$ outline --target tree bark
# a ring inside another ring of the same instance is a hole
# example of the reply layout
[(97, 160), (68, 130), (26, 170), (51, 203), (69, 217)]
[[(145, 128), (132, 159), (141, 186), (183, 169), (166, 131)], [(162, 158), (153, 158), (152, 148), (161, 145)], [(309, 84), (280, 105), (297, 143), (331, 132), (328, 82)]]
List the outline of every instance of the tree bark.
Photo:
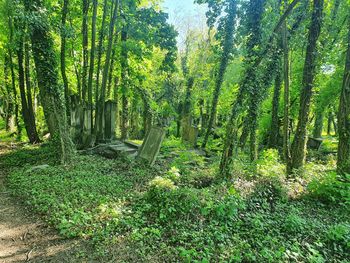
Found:
[(128, 91), (128, 82), (127, 77), (128, 79), (127, 70), (128, 65), (127, 61), (128, 51), (126, 45), (127, 37), (127, 33), (126, 28), (124, 28), (121, 33), (122, 50), (121, 51), (121, 77), (122, 105), (121, 126), (121, 139), (124, 140), (127, 138), (128, 134), (128, 99), (127, 95)]
[(85, 106), (86, 101), (87, 85), (88, 65), (88, 18), (89, 4), (89, 0), (83, 0), (83, 9), (82, 7), (83, 13), (82, 25), (83, 49), (83, 59), (82, 80), (82, 100)]
[(66, 25), (66, 19), (68, 12), (68, 8), (69, 0), (63, 0), (62, 14), (61, 23), (61, 42), (60, 63), (60, 67), (64, 88), (64, 94), (66, 109), (67, 120), (69, 124), (70, 122), (70, 106), (69, 87), (68, 80), (66, 72), (66, 30), (67, 32)]
[(93, 128), (92, 108), (93, 108), (92, 92), (93, 86), (92, 88), (93, 82), (93, 78), (95, 62), (95, 49), (96, 43), (95, 45), (96, 39), (96, 22), (97, 18), (98, 0), (93, 0), (93, 9), (91, 39), (90, 62), (89, 72), (88, 81), (88, 108), (90, 116), (91, 124), (91, 128)]
[(103, 42), (105, 35), (105, 29), (106, 19), (108, 8), (108, 0), (104, 0), (104, 5), (103, 9), (102, 22), (101, 27), (99, 32), (99, 36), (97, 60), (96, 78), (95, 89), (95, 120), (94, 133), (95, 137), (97, 137), (99, 132), (99, 128), (100, 106), (100, 93), (99, 89), (100, 79), (100, 73), (102, 56), (103, 48)]
[[(15, 122), (17, 129), (17, 138), (20, 139), (21, 135), (22, 128), (20, 124), (19, 116), (19, 112), (18, 97), (16, 86), (16, 78), (14, 68), (12, 48), (12, 46), (8, 46), (9, 61), (11, 76), (11, 82), (12, 92), (14, 96), (13, 100), (14, 104), (14, 110)], [(13, 36), (13, 19), (9, 14), (8, 18), (9, 34), (9, 41), (10, 45), (14, 45)]]
[(57, 152), (61, 158), (62, 163), (66, 163), (69, 162), (74, 152), (73, 145), (69, 135), (69, 129), (67, 123), (64, 101), (62, 100), (64, 91), (58, 81), (58, 67), (55, 54), (54, 43), (50, 33), (49, 22), (46, 20), (47, 14), (41, 10), (45, 10), (42, 5), (42, 1), (38, 0), (26, 1), (26, 8), (30, 15), (37, 18), (36, 20), (31, 22), (31, 36), (33, 55), (37, 74), (38, 84), (40, 92), (41, 101), (53, 144), (56, 148)]
[(225, 35), (223, 45), (223, 52), (222, 50), (220, 65), (217, 77), (216, 78), (215, 87), (213, 95), (211, 111), (208, 124), (206, 133), (203, 141), (201, 147), (205, 148), (212, 130), (217, 110), (217, 107), (220, 94), (221, 88), (226, 70), (229, 60), (229, 55), (230, 55), (233, 43), (235, 19), (236, 13), (236, 0), (231, 0), (229, 3), (225, 32)]
[(280, 94), (282, 83), (281, 73), (281, 69), (280, 64), (277, 69), (277, 71), (275, 79), (274, 91), (272, 103), (272, 109), (271, 124), (269, 140), (269, 148), (276, 148), (278, 147), (279, 139), (279, 130), (280, 132), (279, 118), (278, 114), (279, 112), (279, 108)]
[(305, 161), (307, 136), (307, 126), (309, 119), (310, 106), (314, 81), (316, 70), (317, 46), (317, 42), (320, 35), (322, 22), (324, 0), (313, 0), (313, 9), (312, 18), (309, 30), (308, 41), (303, 74), (302, 89), (300, 99), (300, 105), (297, 129), (291, 148), (291, 161), (287, 170), (290, 175), (295, 169), (300, 169), (303, 165)]
[(23, 44), (24, 46), (23, 39), (24, 28), (18, 28), (18, 41), (17, 52), (18, 66), (19, 84), (20, 94), (22, 109), (22, 115), (27, 135), (30, 142), (30, 143), (34, 144), (39, 142), (38, 133), (37, 135), (35, 124), (32, 123), (32, 118), (31, 118), (28, 106), (26, 93), (25, 88), (25, 78), (23, 58), (24, 58)]
[(25, 75), (26, 89), (27, 99), (28, 111), (30, 118), (31, 126), (33, 127), (34, 133), (33, 137), (34, 139), (34, 143), (39, 143), (40, 141), (37, 131), (35, 115), (33, 104), (32, 90), (31, 86), (30, 71), (30, 56), (29, 51), (30, 53), (29, 41), (30, 41), (26, 35), (25, 39), (24, 48), (25, 55), (24, 60), (25, 58)]
[(344, 73), (342, 88), (340, 97), (338, 117), (338, 131), (339, 137), (338, 152), (337, 159), (338, 157), (337, 165), (337, 169), (340, 174), (350, 174), (350, 18), (348, 18), (348, 42), (346, 59)]
[(106, 90), (107, 82), (108, 78), (108, 74), (110, 67), (110, 62), (111, 58), (112, 48), (114, 33), (114, 29), (117, 18), (118, 11), (119, 7), (119, 0), (116, 0), (113, 11), (113, 15), (110, 22), (109, 27), (109, 31), (108, 44), (106, 54), (106, 58), (104, 67), (103, 72), (101, 90), (100, 106), (99, 127), (99, 132), (98, 139), (100, 140), (104, 140), (103, 118), (104, 116), (104, 106)]
[(317, 110), (314, 124), (313, 135), (314, 138), (321, 138), (322, 136), (323, 127), (324, 113), (320, 108), (319, 110)]

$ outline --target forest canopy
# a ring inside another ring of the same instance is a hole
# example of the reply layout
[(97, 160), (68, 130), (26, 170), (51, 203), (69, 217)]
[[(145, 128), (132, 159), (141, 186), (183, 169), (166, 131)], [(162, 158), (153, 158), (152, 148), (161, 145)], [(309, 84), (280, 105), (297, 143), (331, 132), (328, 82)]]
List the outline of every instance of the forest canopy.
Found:
[[(67, 237), (85, 236), (101, 240), (108, 240), (101, 231), (102, 219), (94, 214), (101, 205), (121, 198), (121, 193), (126, 193), (132, 215), (124, 211), (122, 223), (114, 223), (112, 211), (104, 218), (116, 228), (103, 231), (114, 234), (119, 231), (140, 246), (142, 239), (165, 242), (162, 248), (145, 245), (152, 253), (174, 249), (177, 260), (194, 260), (246, 262), (279, 262), (283, 259), (310, 262), (345, 262), (349, 257), (349, 239), (350, 169), (350, 0), (194, 0), (195, 4), (205, 8), (206, 25), (199, 19), (189, 23), (185, 13), (172, 23), (162, 0), (2, 0), (0, 7), (0, 143), (21, 145), (19, 150), (4, 156), (0, 167), (8, 169), (10, 186), (18, 195), (29, 183), (33, 189), (24, 195), (32, 207), (50, 218), (50, 222)], [(97, 199), (96, 204), (87, 196), (82, 211), (92, 217), (71, 223), (76, 208), (74, 193), (64, 201), (52, 199), (36, 203), (48, 189), (38, 178), (45, 175), (43, 180), (60, 194), (63, 186), (51, 179), (61, 173), (68, 178), (74, 177), (75, 168), (78, 172), (72, 183), (78, 185), (87, 169), (94, 172), (90, 176), (107, 188), (105, 201), (101, 189), (96, 189), (94, 181), (84, 184), (81, 197), (91, 190)], [(262, 225), (280, 221), (291, 206), (297, 215), (288, 212), (289, 225), (280, 225), (275, 239), (261, 241), (263, 235), (250, 233), (250, 228), (259, 228), (254, 218), (261, 215)], [(165, 132), (150, 166), (139, 162), (138, 158), (153, 130)], [(205, 244), (203, 236), (198, 235), (199, 244), (185, 238), (186, 232), (196, 235), (180, 223), (185, 217), (195, 230), (203, 223), (209, 229), (225, 233), (219, 237), (208, 233), (210, 244)], [(51, 167), (32, 176), (14, 169), (46, 163)], [(339, 209), (339, 216), (332, 217), (333, 226), (325, 231), (328, 205)], [(315, 209), (321, 214), (309, 229), (306, 224), (311, 218), (302, 216)], [(125, 149), (122, 155), (113, 156), (114, 161), (90, 154), (95, 153), (108, 157), (118, 148)], [(304, 236), (311, 232), (309, 248), (302, 243), (297, 228)], [(179, 239), (167, 237), (173, 231), (180, 231)], [(39, 156), (48, 154), (43, 160), (35, 159), (35, 150)], [(295, 237), (295, 244), (288, 243), (286, 237)], [(278, 240), (289, 244), (277, 249)], [(244, 231), (253, 236), (251, 240), (245, 240)], [(142, 249), (136, 260), (145, 259)], [(242, 227), (242, 232), (229, 232), (237, 227)], [(109, 184), (116, 186), (118, 194), (109, 188)], [(159, 261), (167, 261), (169, 254), (165, 254)], [(103, 175), (112, 173), (110, 182)], [(262, 241), (253, 248), (250, 242)], [(236, 241), (241, 248), (233, 248)], [(128, 168), (133, 178), (127, 177)], [(115, 167), (113, 173), (107, 166)], [(52, 210), (40, 206), (52, 206)]]

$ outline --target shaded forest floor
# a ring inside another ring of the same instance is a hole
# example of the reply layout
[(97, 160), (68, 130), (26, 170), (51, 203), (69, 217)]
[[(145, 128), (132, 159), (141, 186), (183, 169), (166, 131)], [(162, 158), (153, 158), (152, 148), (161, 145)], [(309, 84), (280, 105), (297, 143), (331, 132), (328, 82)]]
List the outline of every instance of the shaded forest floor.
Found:
[[(23, 203), (23, 200), (20, 200), (11, 195), (11, 191), (5, 186), (5, 182), (8, 171), (1, 166), (0, 173), (0, 262), (4, 263), (17, 262), (73, 262), (78, 253), (86, 248), (81, 246), (82, 241), (75, 239), (67, 239), (61, 236), (53, 229), (46, 224), (38, 214), (33, 213), (32, 209)], [(15, 144), (9, 143), (0, 143), (0, 158), (12, 151), (18, 151), (21, 146)]]
[(64, 166), (58, 164), (54, 153), (48, 144), (34, 146), (1, 144), (0, 169), (1, 173), (0, 262), (20, 262), (28, 259), (33, 262), (228, 262), (350, 262), (349, 183), (335, 183), (334, 157), (312, 154), (304, 174), (298, 180), (286, 180), (283, 175), (284, 167), (272, 149), (263, 153), (255, 172), (243, 156), (234, 162), (233, 180), (219, 182), (216, 178), (218, 157), (215, 152), (209, 157), (198, 150), (191, 149), (173, 137), (164, 142), (159, 158), (154, 168), (124, 159), (109, 160), (99, 156), (76, 156), (70, 165)]

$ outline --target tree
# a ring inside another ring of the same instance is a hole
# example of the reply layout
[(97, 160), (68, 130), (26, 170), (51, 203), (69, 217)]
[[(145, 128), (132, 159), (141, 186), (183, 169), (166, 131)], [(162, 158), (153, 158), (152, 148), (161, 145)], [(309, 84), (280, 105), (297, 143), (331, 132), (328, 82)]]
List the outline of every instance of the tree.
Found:
[(222, 40), (222, 44), (223, 48), (221, 56), (220, 65), (217, 73), (215, 87), (211, 107), (211, 111), (208, 124), (206, 133), (202, 144), (202, 148), (205, 148), (212, 130), (216, 114), (219, 98), (221, 87), (223, 82), (224, 76), (232, 49), (234, 35), (234, 31), (236, 11), (236, 0), (231, 0), (227, 3), (227, 13), (224, 24), (224, 39)]
[[(32, 115), (33, 115), (33, 110), (30, 106), (31, 98), (26, 96), (26, 91), (25, 86), (26, 80), (24, 66), (24, 28), (23, 21), (17, 21), (17, 33), (18, 37), (17, 44), (17, 53), (18, 65), (19, 85), (21, 102), (22, 110), (21, 110), (26, 130), (30, 143), (34, 144), (40, 142), (40, 140), (36, 130), (35, 120)], [(28, 69), (26, 65), (27, 71)], [(27, 85), (28, 87), (28, 80)], [(28, 97), (28, 102), (27, 100)]]
[(43, 11), (44, 9), (40, 0), (26, 0), (25, 3), (26, 10), (30, 19), (29, 24), (32, 45), (32, 49), (40, 92), (41, 101), (44, 109), (45, 118), (52, 138), (53, 144), (61, 158), (62, 163), (66, 163), (70, 161), (71, 157), (74, 152), (73, 145), (69, 135), (69, 129), (67, 124), (65, 104), (63, 98), (63, 88), (58, 81), (58, 73), (57, 62), (55, 53), (53, 40), (50, 34), (50, 27), (47, 18), (47, 14)]
[(69, 87), (68, 80), (66, 72), (66, 37), (67, 33), (66, 22), (68, 11), (69, 0), (63, 0), (62, 12), (61, 25), (61, 41), (60, 62), (60, 67), (64, 88), (64, 95), (66, 108), (66, 112), (68, 123), (70, 119), (70, 106)]
[(344, 174), (345, 173), (350, 174), (350, 19), (348, 16), (348, 32), (347, 49), (345, 65), (343, 81), (339, 104), (338, 121), (339, 136), (338, 155), (337, 169), (340, 174)]
[(313, 0), (313, 10), (310, 27), (309, 28), (308, 41), (303, 72), (302, 89), (300, 97), (300, 105), (297, 129), (295, 135), (291, 148), (291, 161), (288, 165), (286, 173), (291, 174), (293, 170), (301, 168), (305, 160), (305, 156), (307, 137), (307, 125), (309, 120), (310, 106), (317, 62), (317, 41), (320, 35), (322, 22), (324, 1), (322, 0)]

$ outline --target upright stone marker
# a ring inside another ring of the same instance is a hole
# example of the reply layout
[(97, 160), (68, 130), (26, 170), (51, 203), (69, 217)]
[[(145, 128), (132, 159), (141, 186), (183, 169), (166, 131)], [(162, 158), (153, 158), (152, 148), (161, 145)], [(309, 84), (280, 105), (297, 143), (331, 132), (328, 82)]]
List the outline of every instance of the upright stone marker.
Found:
[(197, 142), (198, 134), (199, 132), (197, 127), (191, 126), (187, 126), (186, 129), (183, 130), (183, 134), (182, 137), (183, 141), (187, 142), (191, 144), (191, 146), (195, 147), (197, 146)]
[(161, 128), (155, 127), (151, 127), (138, 153), (137, 159), (138, 158), (145, 160), (151, 165), (153, 165), (159, 152), (162, 142), (165, 136), (165, 131)]
[(197, 145), (198, 134), (199, 132), (197, 127), (192, 126), (188, 128), (188, 133), (187, 138), (189, 143), (194, 147), (198, 146)]
[(84, 109), (84, 117), (83, 130), (82, 143), (84, 147), (90, 147), (94, 144), (94, 140), (92, 137), (91, 117), (91, 110), (87, 109)]
[(104, 125), (105, 133), (105, 140), (107, 141), (111, 141), (114, 139), (115, 139), (116, 119), (116, 113), (117, 115), (116, 108), (116, 103), (112, 101), (107, 101), (105, 104), (105, 127)]
[(81, 132), (83, 128), (82, 122), (83, 116), (83, 111), (82, 107), (78, 104), (76, 104), (71, 110), (71, 119), (70, 117), (71, 125), (70, 129), (71, 137), (74, 139), (72, 140), (76, 142), (78, 141), (81, 134)]

